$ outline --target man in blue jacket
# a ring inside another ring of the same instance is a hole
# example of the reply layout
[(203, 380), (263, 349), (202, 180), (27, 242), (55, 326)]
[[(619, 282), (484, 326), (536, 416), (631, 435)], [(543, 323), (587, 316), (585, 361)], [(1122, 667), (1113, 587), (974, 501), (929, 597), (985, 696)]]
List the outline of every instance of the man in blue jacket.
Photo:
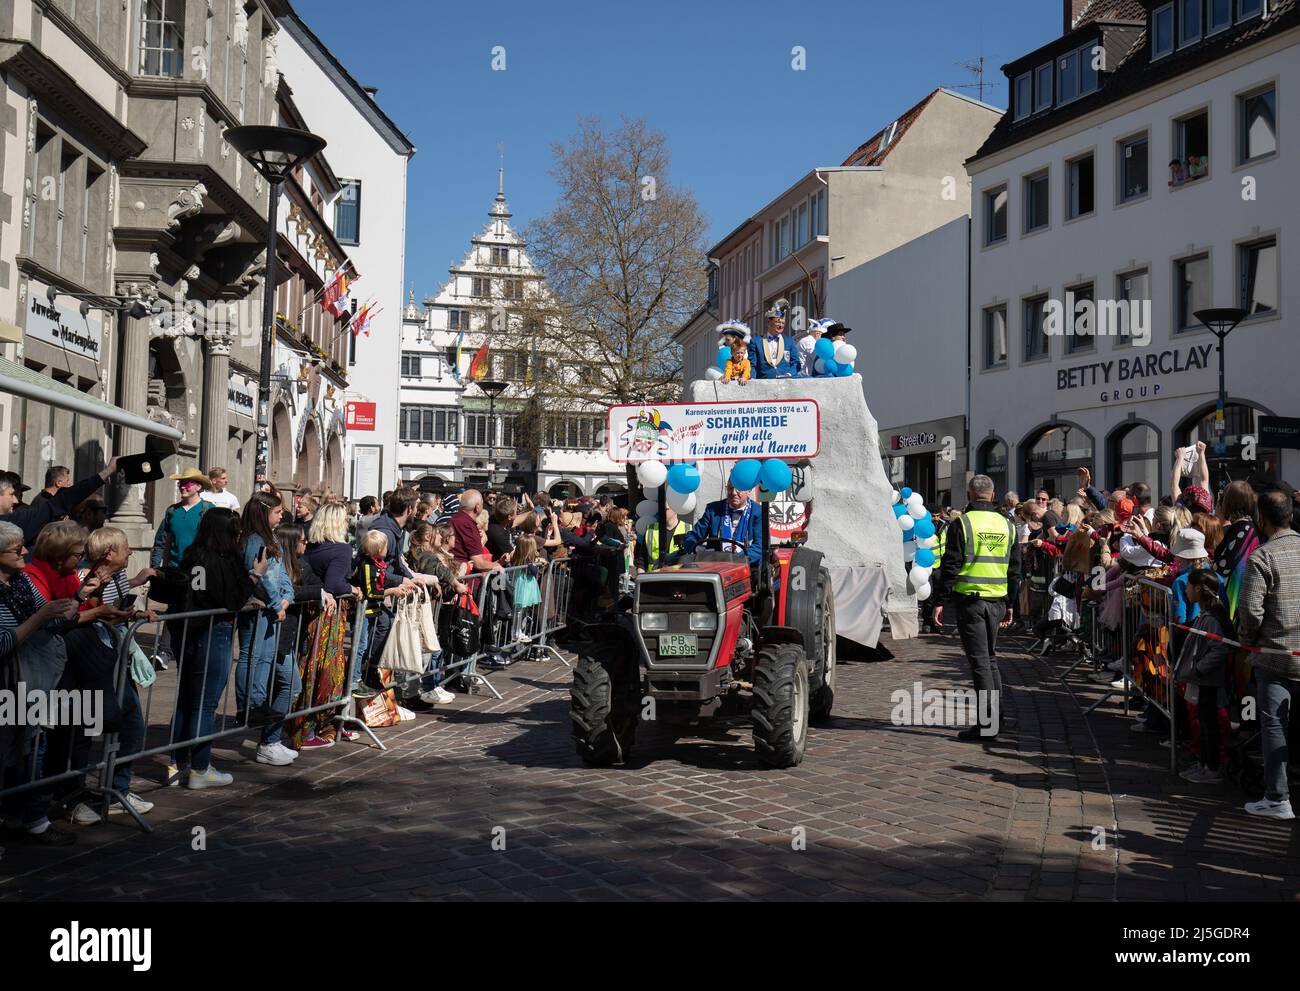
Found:
[(725, 499), (709, 503), (691, 531), (683, 539), (683, 552), (690, 553), (708, 539), (721, 539), (723, 549), (747, 554), (751, 565), (759, 565), (762, 561), (762, 517), (761, 506), (751, 498), (751, 492), (737, 489), (728, 482)]
[(800, 353), (792, 338), (785, 333), (786, 313), (782, 300), (767, 312), (767, 327), (765, 335), (752, 340), (749, 346), (749, 357), (753, 377), (759, 379), (792, 378), (803, 377)]

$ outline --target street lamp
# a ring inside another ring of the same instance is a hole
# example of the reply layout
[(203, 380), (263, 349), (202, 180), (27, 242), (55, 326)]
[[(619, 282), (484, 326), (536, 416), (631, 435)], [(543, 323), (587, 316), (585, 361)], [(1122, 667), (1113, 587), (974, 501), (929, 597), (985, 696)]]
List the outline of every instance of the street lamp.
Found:
[(249, 161), (269, 184), (269, 197), (266, 250), (267, 254), (264, 294), (262, 337), (259, 374), (258, 442), (255, 472), (256, 484), (267, 482), (269, 470), (269, 404), (275, 309), (277, 216), (280, 187), (295, 167), (319, 153), (326, 145), (325, 139), (306, 131), (293, 128), (259, 125), (249, 125), (229, 129), (224, 134), (225, 140)]
[(1195, 317), (1215, 335), (1218, 340), (1219, 374), (1219, 386), (1215, 420), (1215, 454), (1219, 456), (1226, 454), (1225, 433), (1226, 393), (1224, 367), (1224, 358), (1226, 339), (1233, 329), (1248, 315), (1246, 310), (1239, 308), (1211, 308), (1194, 312)]
[(496, 443), (495, 400), (508, 388), (508, 383), (494, 380), (485, 380), (477, 383), (479, 389), (489, 396), (489, 453), (488, 466), (491, 484), (495, 484), (495, 451)]

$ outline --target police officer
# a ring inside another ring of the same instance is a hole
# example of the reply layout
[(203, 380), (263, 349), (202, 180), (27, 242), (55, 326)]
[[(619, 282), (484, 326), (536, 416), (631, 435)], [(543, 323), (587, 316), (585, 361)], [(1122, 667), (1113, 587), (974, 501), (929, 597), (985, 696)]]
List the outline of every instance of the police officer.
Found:
[[(959, 635), (970, 664), (979, 702), (980, 722), (957, 734), (959, 739), (970, 741), (991, 741), (997, 738), (1001, 708), (1001, 680), (996, 657), (996, 641), (999, 628), (1010, 625), (1013, 615), (1010, 605), (1015, 599), (1020, 553), (1014, 526), (994, 502), (994, 484), (987, 475), (975, 475), (968, 484), (968, 505), (961, 517), (951, 525), (939, 571), (936, 595), (947, 594), (954, 610)], [(934, 622), (941, 626), (945, 609), (942, 605), (935, 608)]]

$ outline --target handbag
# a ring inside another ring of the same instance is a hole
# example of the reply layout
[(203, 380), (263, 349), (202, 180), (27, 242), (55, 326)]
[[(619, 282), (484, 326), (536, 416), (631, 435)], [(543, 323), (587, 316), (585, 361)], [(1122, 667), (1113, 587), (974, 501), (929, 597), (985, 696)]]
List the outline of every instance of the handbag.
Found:
[(362, 719), (368, 727), (377, 728), (392, 726), (400, 721), (399, 708), (395, 696), (395, 691), (391, 689), (382, 692), (371, 699), (364, 708), (362, 714)]
[(420, 637), (418, 603), (409, 597), (398, 605), (393, 623), (378, 666), (393, 672), (421, 673), (425, 670)]
[(477, 604), (468, 592), (457, 597), (450, 630), (452, 646), (452, 652), (456, 657), (466, 658), (479, 654), (481, 642), (480, 626), (481, 622), (480, 612)]
[(441, 650), (434, 615), (432, 599), (427, 587), (422, 587), (417, 604), (418, 624), (422, 648), (425, 653), (431, 653)]
[(130, 637), (128, 646), (130, 657), (130, 673), (132, 681), (141, 688), (148, 688), (156, 681), (157, 673), (154, 665), (137, 642), (134, 637)]

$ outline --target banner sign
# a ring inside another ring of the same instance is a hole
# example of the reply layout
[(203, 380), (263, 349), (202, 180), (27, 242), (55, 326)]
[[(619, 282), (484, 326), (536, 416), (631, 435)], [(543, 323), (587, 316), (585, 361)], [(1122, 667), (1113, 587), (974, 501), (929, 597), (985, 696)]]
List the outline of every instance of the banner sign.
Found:
[(613, 406), (608, 412), (607, 447), (610, 458), (618, 462), (735, 460), (771, 458), (794, 459), (814, 457), (820, 447), (820, 413), (818, 403), (810, 399), (747, 402), (684, 403)]
[(231, 373), (228, 389), (228, 411), (250, 417), (256, 417), (257, 387), (252, 377)]
[(1262, 416), (1258, 417), (1258, 443), (1261, 448), (1272, 448), (1300, 449), (1300, 418)]
[(38, 283), (30, 282), (29, 287), (26, 326), (26, 334), (34, 339), (44, 341), (63, 350), (95, 361), (99, 361), (102, 342), (101, 324), (97, 315), (82, 316), (78, 308), (71, 308), (59, 303), (49, 303), (44, 290), (37, 291)]
[(376, 403), (348, 401), (345, 406), (345, 426), (346, 430), (372, 431), (376, 430)]

